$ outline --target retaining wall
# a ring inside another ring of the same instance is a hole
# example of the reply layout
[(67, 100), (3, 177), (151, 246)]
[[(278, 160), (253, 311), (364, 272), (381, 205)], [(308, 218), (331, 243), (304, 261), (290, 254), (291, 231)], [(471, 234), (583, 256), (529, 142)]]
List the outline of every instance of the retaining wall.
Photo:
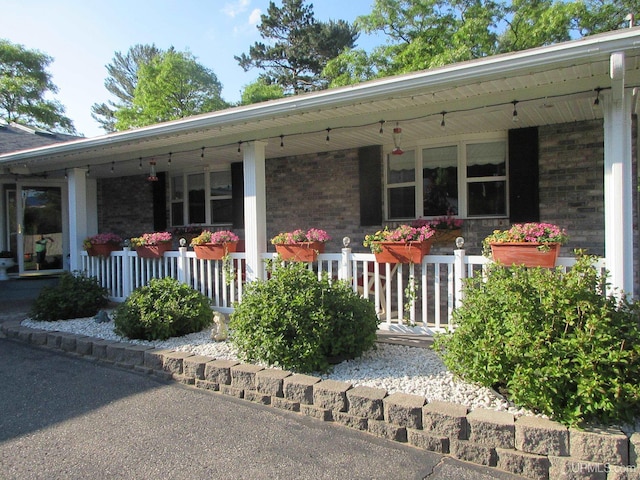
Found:
[(640, 432), (629, 437), (615, 428), (594, 428), (583, 430), (567, 428), (558, 423), (537, 417), (514, 418), (513, 414), (484, 409), (469, 410), (461, 405), (438, 401), (427, 403), (424, 397), (402, 393), (389, 394), (383, 389), (362, 386), (274, 369), (176, 351), (110, 341), (60, 332), (33, 329), (14, 324), (3, 324), (2, 331), (9, 338), (153, 375), (245, 400), (310, 416), (323, 421), (330, 421), (386, 439), (410, 444), (415, 447), (451, 456), (461, 460), (499, 469), (533, 479), (569, 479), (640, 480), (638, 457), (640, 450)]

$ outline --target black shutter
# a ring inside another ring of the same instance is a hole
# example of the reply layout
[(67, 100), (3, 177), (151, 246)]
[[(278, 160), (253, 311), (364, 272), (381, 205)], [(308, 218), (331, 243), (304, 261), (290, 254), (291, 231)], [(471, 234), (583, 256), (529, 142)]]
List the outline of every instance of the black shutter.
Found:
[(382, 225), (382, 152), (380, 146), (371, 146), (359, 148), (359, 176), (360, 198), (360, 226), (367, 226)]
[(233, 162), (231, 166), (232, 196), (233, 222), (233, 227), (239, 229), (244, 229), (244, 187), (243, 162)]
[(166, 197), (166, 176), (165, 172), (157, 172), (158, 181), (152, 182), (153, 219), (154, 231), (162, 231), (166, 230), (167, 226)]
[(539, 181), (538, 160), (539, 152), (537, 127), (509, 130), (509, 185), (510, 219), (511, 223), (532, 222), (539, 222)]

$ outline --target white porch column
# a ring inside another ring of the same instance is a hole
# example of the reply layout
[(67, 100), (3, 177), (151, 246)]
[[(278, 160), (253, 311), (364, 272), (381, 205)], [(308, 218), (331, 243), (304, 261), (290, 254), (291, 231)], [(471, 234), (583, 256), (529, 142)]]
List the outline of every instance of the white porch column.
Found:
[(631, 109), (632, 97), (625, 89), (624, 81), (625, 57), (623, 52), (615, 52), (610, 58), (611, 91), (604, 95), (603, 101), (604, 107), (604, 195), (605, 217), (605, 252), (606, 266), (611, 275), (610, 281), (612, 287), (622, 290), (629, 295), (633, 294), (633, 263), (632, 156)]
[(83, 240), (88, 236), (97, 233), (97, 206), (96, 183), (95, 179), (87, 179), (86, 169), (76, 168), (68, 171), (69, 236), (70, 266), (71, 271), (77, 270), (81, 269), (80, 253), (82, 249)]
[(261, 254), (265, 252), (267, 244), (266, 223), (265, 149), (267, 142), (259, 141), (243, 143), (244, 159), (243, 165), (244, 171), (244, 193), (245, 227), (246, 271), (247, 282), (262, 278)]

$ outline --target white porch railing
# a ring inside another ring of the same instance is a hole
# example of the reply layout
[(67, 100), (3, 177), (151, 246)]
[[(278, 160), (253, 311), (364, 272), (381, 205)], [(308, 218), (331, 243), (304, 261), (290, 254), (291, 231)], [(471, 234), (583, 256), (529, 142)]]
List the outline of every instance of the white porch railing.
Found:
[[(325, 271), (329, 278), (348, 281), (352, 288), (366, 298), (372, 300), (381, 321), (380, 328), (399, 332), (431, 334), (452, 329), (452, 311), (462, 303), (463, 278), (482, 274), (483, 266), (492, 261), (483, 256), (466, 256), (464, 250), (454, 250), (454, 255), (426, 255), (421, 264), (380, 264), (375, 261), (375, 255), (368, 253), (354, 253), (347, 247), (340, 253), (327, 253), (318, 255), (318, 262), (308, 264), (321, 277)], [(163, 258), (155, 259), (139, 258), (134, 250), (127, 248), (112, 253), (108, 258), (87, 256), (86, 252), (82, 252), (82, 269), (87, 275), (96, 277), (101, 285), (108, 289), (111, 300), (124, 301), (133, 290), (148, 283), (151, 278), (173, 277), (199, 291), (210, 298), (215, 309), (223, 313), (232, 313), (234, 303), (241, 301), (245, 282), (245, 253), (230, 253), (230, 262), (197, 259), (194, 252), (182, 247), (177, 251), (166, 252)], [(558, 265), (569, 267), (575, 263), (575, 258), (558, 258)], [(266, 253), (261, 257), (266, 260), (276, 258), (276, 253)], [(605, 267), (601, 259), (599, 268)]]

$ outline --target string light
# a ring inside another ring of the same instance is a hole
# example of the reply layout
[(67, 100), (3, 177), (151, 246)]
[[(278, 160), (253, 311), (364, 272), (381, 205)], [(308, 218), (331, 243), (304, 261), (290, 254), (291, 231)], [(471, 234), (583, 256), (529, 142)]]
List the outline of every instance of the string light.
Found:
[(168, 166), (170, 167), (172, 163), (172, 152), (169, 152), (168, 159)]
[[(517, 104), (524, 102), (533, 102), (539, 100), (547, 100), (553, 98), (569, 97), (596, 91), (596, 96), (592, 105), (597, 106), (601, 103), (599, 96), (600, 92), (609, 88), (596, 87), (597, 88), (541, 97), (534, 97), (519, 101), (514, 100), (509, 102), (503, 102), (449, 111), (445, 111), (412, 117), (404, 118), (403, 121), (411, 121), (429, 118), (437, 115), (441, 115), (441, 119), (440, 126), (444, 129), (446, 125), (446, 114), (451, 113), (469, 112), (486, 109), (488, 107), (497, 107), (512, 104), (513, 108), (512, 117), (513, 121), (518, 121)], [(368, 127), (377, 124), (379, 125), (379, 134), (383, 136), (384, 130), (385, 120), (378, 120), (378, 121), (339, 127), (340, 129), (359, 128)], [(225, 145), (212, 145), (208, 147), (201, 147), (201, 159), (205, 148), (228, 147), (234, 144), (227, 144)], [(328, 144), (330, 141), (330, 133), (333, 128), (325, 128), (326, 134), (325, 140)], [(142, 163), (145, 157), (140, 156), (138, 159), (138, 167), (141, 171), (143, 167)], [(243, 141), (237, 141), (238, 155), (242, 153), (242, 145)], [(298, 135), (306, 135), (320, 132), (321, 130), (303, 132)], [(176, 153), (187, 153), (195, 151), (194, 150), (183, 150)], [(284, 134), (280, 134), (281, 145), (283, 145)], [(87, 166), (87, 176), (91, 173), (89, 164)], [(172, 152), (169, 152), (169, 163), (171, 163), (172, 156)], [(94, 164), (94, 166), (101, 166), (109, 163), (105, 162), (100, 164)], [(64, 169), (60, 169), (59, 172), (62, 173)]]
[(201, 149), (201, 153), (200, 157), (203, 162), (204, 159), (204, 155), (205, 149), (204, 145)]
[(283, 149), (284, 149), (284, 136), (282, 133), (280, 136), (280, 148)]
[(68, 179), (68, 172), (66, 167), (64, 170), (64, 178), (67, 179)]
[(115, 170), (115, 161), (112, 161), (111, 168), (111, 173), (113, 174)]
[(91, 172), (90, 167), (89, 163), (88, 165), (87, 163), (87, 170), (86, 175), (89, 176)]

